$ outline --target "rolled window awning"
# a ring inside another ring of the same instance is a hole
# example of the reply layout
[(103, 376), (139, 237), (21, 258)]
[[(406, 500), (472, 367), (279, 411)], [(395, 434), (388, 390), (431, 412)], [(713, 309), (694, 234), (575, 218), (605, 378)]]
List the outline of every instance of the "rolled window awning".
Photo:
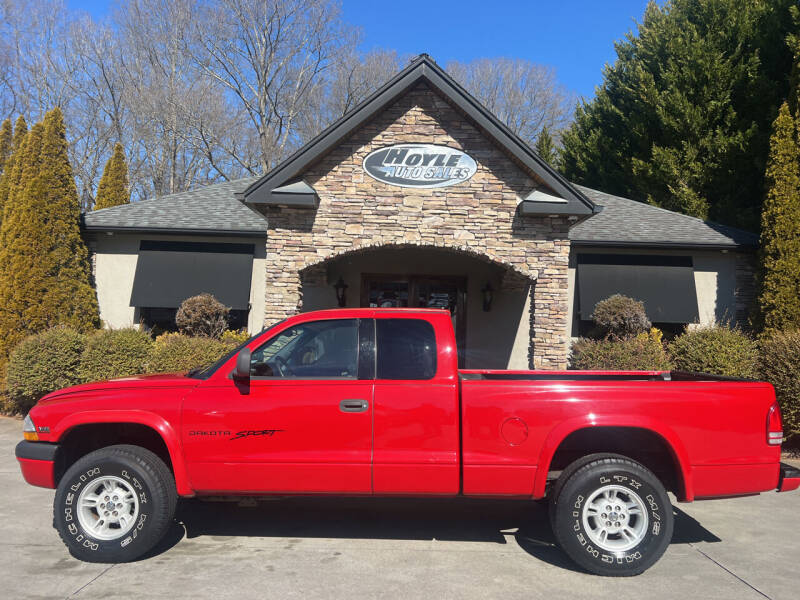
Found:
[(130, 305), (140, 307), (177, 308), (187, 298), (202, 293), (210, 293), (227, 306), (235, 310), (247, 310), (249, 306), (254, 244), (141, 241)]
[(643, 302), (649, 319), (656, 323), (692, 323), (698, 320), (698, 309), (692, 258), (688, 256), (624, 255), (578, 254), (577, 271), (580, 319), (589, 320), (597, 303), (615, 294), (625, 295)]

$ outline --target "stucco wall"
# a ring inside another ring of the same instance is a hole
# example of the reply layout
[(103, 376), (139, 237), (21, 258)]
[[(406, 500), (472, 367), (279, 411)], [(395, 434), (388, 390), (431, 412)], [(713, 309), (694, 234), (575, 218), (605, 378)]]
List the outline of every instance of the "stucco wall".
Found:
[(575, 308), (577, 253), (644, 255), (656, 255), (691, 256), (694, 268), (694, 278), (697, 296), (699, 324), (704, 325), (737, 320), (737, 265), (739, 253), (716, 250), (655, 250), (600, 247), (596, 248), (580, 246), (572, 249), (570, 256), (568, 281), (569, 285), (569, 334), (573, 337), (577, 335), (577, 316)]
[(255, 249), (251, 282), (250, 299), (251, 308), (248, 320), (248, 330), (254, 333), (263, 327), (264, 313), (264, 293), (266, 266), (264, 238), (209, 236), (167, 236), (118, 233), (96, 235), (90, 244), (94, 252), (94, 275), (100, 311), (100, 317), (106, 327), (113, 328), (129, 327), (138, 324), (139, 318), (138, 312), (130, 303), (138, 256), (140, 240), (156, 240), (229, 243), (252, 243)]
[[(266, 319), (268, 324), (307, 308), (303, 292), (303, 272), (355, 250), (394, 244), (447, 248), (495, 262), (534, 286), (533, 316), (529, 348), (529, 363), (540, 368), (562, 368), (566, 365), (567, 287), (569, 244), (567, 237), (570, 221), (563, 217), (521, 218), (516, 211), (518, 201), (540, 184), (516, 164), (436, 93), (420, 84), (347, 139), (301, 176), (316, 189), (321, 202), (316, 210), (265, 208), (268, 224), (267, 246)], [(377, 182), (363, 172), (362, 161), (368, 153), (380, 147), (403, 142), (436, 143), (464, 150), (478, 162), (477, 172), (470, 180), (451, 187), (432, 189), (401, 188)]]

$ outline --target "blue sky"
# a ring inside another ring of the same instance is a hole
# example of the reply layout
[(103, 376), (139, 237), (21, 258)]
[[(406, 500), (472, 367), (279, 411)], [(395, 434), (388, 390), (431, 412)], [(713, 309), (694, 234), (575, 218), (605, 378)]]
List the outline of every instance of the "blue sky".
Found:
[[(636, 21), (640, 21), (648, 0), (441, 0), (388, 2), (377, 0), (342, 0), (344, 15), (347, 21), (362, 28), (364, 49), (380, 47), (397, 49), (401, 54), (415, 55), (425, 51), (442, 65), (451, 60), (467, 61), (481, 57), (518, 57), (554, 67), (561, 82), (575, 94), (592, 97), (594, 87), (602, 82), (602, 66), (615, 60), (613, 43), (635, 27)], [(66, 0), (69, 8), (86, 10), (96, 16), (104, 16), (112, 2), (107, 0)]]

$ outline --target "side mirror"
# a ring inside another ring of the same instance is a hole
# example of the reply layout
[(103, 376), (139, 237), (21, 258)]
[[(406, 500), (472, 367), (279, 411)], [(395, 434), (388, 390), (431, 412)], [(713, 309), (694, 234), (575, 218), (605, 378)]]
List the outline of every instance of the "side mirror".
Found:
[(242, 382), (249, 381), (250, 377), (251, 359), (251, 351), (246, 347), (241, 349), (237, 355), (236, 364), (235, 368), (232, 374), (234, 380)]

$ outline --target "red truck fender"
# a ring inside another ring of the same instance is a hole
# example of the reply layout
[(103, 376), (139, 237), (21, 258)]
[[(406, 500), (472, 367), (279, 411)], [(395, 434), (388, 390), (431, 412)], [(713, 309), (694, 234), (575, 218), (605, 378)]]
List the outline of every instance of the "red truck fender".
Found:
[(662, 438), (671, 452), (680, 472), (684, 493), (684, 500), (690, 503), (694, 498), (694, 494), (691, 475), (691, 469), (687, 453), (678, 436), (670, 429), (652, 418), (641, 416), (607, 414), (601, 415), (590, 414), (565, 421), (550, 431), (543, 444), (538, 463), (534, 484), (533, 498), (540, 498), (544, 496), (548, 473), (551, 462), (560, 444), (571, 434), (581, 429), (597, 427), (626, 427), (643, 429), (652, 432)]
[(99, 423), (130, 423), (144, 425), (156, 431), (164, 442), (169, 453), (174, 475), (177, 493), (181, 496), (191, 496), (195, 494), (190, 486), (185, 462), (178, 435), (173, 428), (163, 417), (147, 411), (133, 410), (104, 410), (100, 411), (88, 411), (73, 413), (60, 420), (52, 429), (53, 441), (58, 441), (70, 430), (81, 425), (91, 425)]

